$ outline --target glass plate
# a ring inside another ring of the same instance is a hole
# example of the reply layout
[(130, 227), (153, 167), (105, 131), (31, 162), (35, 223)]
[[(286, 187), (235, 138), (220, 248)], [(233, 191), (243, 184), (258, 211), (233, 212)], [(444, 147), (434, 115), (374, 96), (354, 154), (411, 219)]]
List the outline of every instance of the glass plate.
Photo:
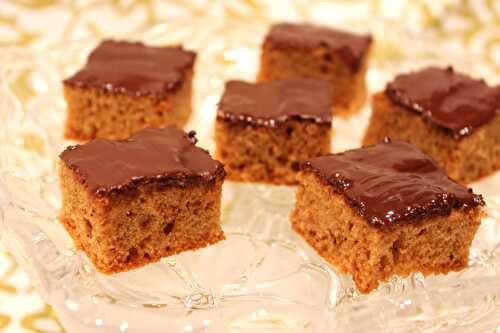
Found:
[[(54, 307), (69, 332), (301, 332), (428, 331), (481, 332), (494, 330), (500, 322), (500, 218), (498, 200), (500, 175), (496, 174), (472, 186), (488, 200), (487, 214), (474, 242), (470, 257), (470, 267), (461, 272), (423, 278), (419, 273), (402, 280), (396, 277), (368, 295), (358, 295), (350, 277), (338, 274), (291, 231), (288, 215), (294, 204), (294, 188), (225, 182), (223, 190), (223, 226), (228, 239), (208, 248), (171, 257), (137, 270), (109, 276), (98, 273), (82, 253), (74, 249), (71, 239), (57, 221), (60, 199), (55, 163), (58, 155), (69, 143), (62, 138), (65, 105), (60, 81), (78, 68), (97, 40), (67, 41), (35, 52), (15, 50), (2, 54), (0, 80), (0, 192), (2, 241), (28, 273), (44, 299)], [(231, 78), (253, 79), (258, 65), (258, 50), (266, 26), (233, 23), (229, 30), (216, 25), (196, 26), (196, 22), (185, 26), (160, 26), (141, 36), (128, 36), (152, 44), (173, 44), (186, 41), (185, 46), (199, 51), (194, 86), (195, 113), (186, 128), (197, 130), (201, 146), (213, 150), (212, 131), (216, 105), (223, 88), (223, 82)], [(369, 91), (377, 91), (397, 72), (431, 63), (443, 64), (443, 55), (424, 40), (418, 40), (386, 22), (373, 22), (370, 31), (382, 31), (368, 75)], [(334, 119), (333, 151), (339, 151), (358, 146), (369, 116), (369, 107), (365, 108), (360, 114), (348, 120)], [(450, 55), (445, 60), (468, 72), (475, 73), (475, 64)], [(384, 58), (377, 54), (379, 48), (397, 44), (401, 57)]]

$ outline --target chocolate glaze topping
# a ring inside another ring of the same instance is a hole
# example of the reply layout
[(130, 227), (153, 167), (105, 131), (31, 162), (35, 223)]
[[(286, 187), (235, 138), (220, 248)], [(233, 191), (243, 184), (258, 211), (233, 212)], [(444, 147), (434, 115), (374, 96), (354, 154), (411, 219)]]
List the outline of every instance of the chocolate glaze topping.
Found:
[(500, 87), (490, 87), (482, 80), (478, 80), (462, 74), (456, 73), (450, 66), (446, 69), (431, 67), (415, 72), (397, 76), (394, 81), (388, 84), (385, 91), (386, 95), (395, 103), (415, 112), (420, 113), (424, 118), (449, 132), (457, 139), (470, 135), (474, 129), (492, 120), (500, 111)]
[(417, 221), (423, 218), (441, 215), (445, 216), (450, 214), (452, 209), (461, 208), (468, 209), (484, 204), (481, 195), (473, 194), (471, 190), (453, 181), (439, 168), (434, 160), (420, 151), (412, 145), (403, 141), (392, 141), (387, 140), (383, 143), (341, 153), (319, 157), (306, 162), (303, 166), (303, 170), (311, 170), (319, 176), (323, 182), (332, 186), (336, 192), (341, 193), (348, 204), (357, 210), (360, 215), (373, 225), (379, 227), (388, 226), (399, 223)]
[(109, 92), (127, 94), (137, 96), (150, 95), (159, 99), (163, 99), (171, 91), (176, 89), (182, 85), (186, 71), (193, 66), (196, 57), (195, 53), (184, 50), (180, 47), (148, 47), (141, 43), (122, 42), (107, 40), (97, 46), (88, 57), (86, 65), (70, 78), (64, 80), (64, 84), (85, 88), (99, 88)]
[(224, 175), (223, 164), (211, 158), (208, 152), (195, 146), (196, 141), (195, 132), (186, 133), (176, 127), (171, 126), (161, 129), (145, 129), (138, 132), (128, 139), (115, 141), (100, 139), (96, 139), (82, 145), (70, 146), (60, 154), (61, 160), (77, 174), (90, 192), (100, 195), (110, 192), (134, 188), (141, 184), (153, 182), (162, 184), (182, 186), (189, 182), (208, 181)]
[(270, 42), (275, 45), (286, 47), (309, 48), (326, 47), (335, 52), (339, 52), (345, 62), (353, 72), (357, 72), (360, 67), (363, 58), (367, 52), (372, 42), (372, 35), (358, 35), (325, 27), (308, 24), (281, 23), (272, 26), (265, 40)]
[(272, 127), (289, 119), (311, 120), (320, 123), (330, 124), (332, 99), (329, 85), (324, 81), (313, 79), (300, 79), (296, 78), (262, 83), (249, 83), (241, 81), (230, 81), (226, 83), (225, 91), (218, 106), (217, 119), (253, 124), (260, 126)]

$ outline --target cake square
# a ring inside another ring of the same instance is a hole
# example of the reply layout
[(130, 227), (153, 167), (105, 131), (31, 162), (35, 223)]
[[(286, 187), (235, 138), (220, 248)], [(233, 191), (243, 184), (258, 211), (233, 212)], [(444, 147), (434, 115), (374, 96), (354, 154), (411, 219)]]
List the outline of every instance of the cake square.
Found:
[(404, 140), (415, 145), (425, 153), (432, 156), (451, 178), (466, 184), (492, 173), (500, 168), (500, 92), (500, 86), (490, 87), (484, 82), (456, 72), (450, 67), (446, 68), (430, 67), (415, 72), (399, 75), (387, 85), (385, 90), (374, 95), (372, 101), (373, 112), (363, 140), (364, 145), (379, 143), (384, 137)]
[(75, 242), (77, 248), (84, 251), (98, 270), (104, 273), (114, 273), (133, 269), (183, 251), (204, 247), (224, 239), (224, 234), (220, 227), (220, 213), (221, 189), (225, 173), (222, 164), (212, 159), (206, 151), (195, 146), (196, 140), (194, 131), (188, 134), (172, 126), (161, 129), (143, 129), (126, 140), (114, 141), (103, 139), (96, 139), (82, 145), (70, 146), (60, 154), (59, 177), (63, 201), (59, 219)]
[(420, 272), (425, 275), (446, 273), (467, 267), (470, 245), (481, 222), (483, 201), (480, 195), (473, 194), (471, 190), (452, 180), (439, 168), (435, 161), (412, 145), (403, 141), (386, 141), (376, 145), (311, 159), (305, 163), (299, 177), (301, 183), (298, 189), (296, 206), (291, 215), (292, 227), (300, 235), (326, 260), (336, 267), (339, 272), (351, 274), (358, 289), (363, 293), (369, 292), (393, 275), (404, 277), (413, 272)]
[(65, 128), (65, 138), (77, 140), (89, 140), (95, 138), (124, 139), (141, 129), (149, 127), (161, 128), (171, 124), (182, 128), (191, 114), (191, 85), (196, 54), (178, 47), (152, 47), (139, 43), (105, 40), (91, 52), (84, 67), (72, 76), (63, 81), (65, 99), (67, 103), (67, 116)]
[(248, 83), (240, 81), (231, 81), (226, 84), (225, 90), (218, 107), (215, 129), (216, 155), (224, 164), (229, 180), (278, 184), (296, 184), (295, 176), (301, 162), (313, 157), (328, 153), (330, 149), (331, 127), (331, 95), (327, 82), (311, 79), (289, 79), (263, 83)]
[(359, 35), (312, 24), (280, 23), (272, 26), (265, 39), (262, 49), (260, 71), (258, 75), (259, 81), (268, 81), (293, 77), (303, 77), (321, 79), (327, 81), (331, 87), (333, 102), (333, 113), (341, 115), (350, 115), (359, 110), (364, 103), (366, 95), (365, 79), (367, 66), (372, 40), (371, 35)]

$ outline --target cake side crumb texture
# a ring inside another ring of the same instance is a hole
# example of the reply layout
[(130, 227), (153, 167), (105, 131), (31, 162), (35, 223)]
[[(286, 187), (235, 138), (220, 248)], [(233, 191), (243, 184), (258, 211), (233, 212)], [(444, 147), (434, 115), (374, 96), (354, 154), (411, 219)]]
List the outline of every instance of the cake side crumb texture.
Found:
[(194, 133), (186, 133), (174, 127), (162, 129), (144, 129), (129, 139), (120, 141), (94, 140), (87, 144), (70, 147), (62, 153), (59, 163), (59, 178), (63, 201), (59, 219), (74, 241), (77, 248), (84, 251), (99, 271), (105, 273), (116, 273), (140, 267), (186, 250), (193, 250), (213, 244), (226, 238), (220, 226), (220, 208), (223, 182), (225, 174), (222, 164), (212, 159), (207, 152), (195, 146)]
[(138, 43), (104, 40), (90, 54), (84, 67), (63, 82), (65, 99), (67, 104), (67, 114), (64, 134), (67, 139), (85, 141), (97, 138), (114, 139), (124, 139), (144, 128), (161, 128), (171, 124), (182, 128), (188, 120), (192, 111), (191, 99), (192, 93), (192, 83), (196, 53), (177, 47), (153, 47)]
[(393, 224), (381, 229), (367, 222), (345, 199), (343, 195), (336, 192), (332, 186), (326, 185), (318, 175), (309, 170), (299, 173), (300, 184), (297, 191), (297, 204), (291, 215), (292, 227), (317, 253), (334, 266), (342, 274), (351, 274), (359, 291), (367, 293), (377, 288), (380, 284), (395, 275), (405, 277), (414, 272), (420, 272), (425, 275), (436, 274), (445, 274), (452, 271), (458, 271), (467, 267), (470, 247), (483, 215), (480, 205), (471, 209), (456, 208), (447, 216), (427, 217), (411, 223)]
[(386, 140), (384, 143), (312, 159), (304, 164), (298, 176), (300, 183), (297, 192), (296, 205), (291, 215), (292, 228), (300, 235), (326, 260), (337, 268), (340, 273), (351, 274), (358, 289), (363, 293), (368, 293), (395, 274), (403, 278), (414, 272), (420, 272), (424, 274), (444, 274), (467, 267), (470, 246), (484, 214), (482, 197), (447, 177), (434, 160), (406, 142)]
[(313, 79), (295, 78), (258, 83), (250, 83), (239, 81), (231, 81), (226, 84), (226, 88), (219, 104), (215, 126), (216, 155), (224, 164), (230, 180), (279, 184), (296, 184), (295, 175), (299, 168), (300, 163), (310, 158), (330, 152), (331, 114), (332, 100), (329, 85), (324, 81)]
[(163, 258), (189, 250), (194, 250), (214, 244), (225, 239), (220, 223), (220, 206), (222, 190), (222, 178), (211, 181), (181, 185), (158, 186), (154, 183), (146, 183), (125, 191), (109, 193), (103, 196), (98, 196), (90, 194), (75, 173), (62, 163), (60, 167), (60, 178), (63, 195), (63, 204), (59, 219), (74, 241), (77, 248), (84, 251), (94, 265), (100, 272), (108, 274), (121, 272), (140, 267), (157, 261)]
[(217, 120), (215, 125), (216, 157), (224, 163), (227, 179), (235, 181), (293, 185), (297, 184), (296, 175), (302, 162), (310, 158), (330, 153), (330, 138), (331, 128), (329, 124), (318, 124), (312, 121), (290, 120), (272, 127), (247, 125), (223, 120)]

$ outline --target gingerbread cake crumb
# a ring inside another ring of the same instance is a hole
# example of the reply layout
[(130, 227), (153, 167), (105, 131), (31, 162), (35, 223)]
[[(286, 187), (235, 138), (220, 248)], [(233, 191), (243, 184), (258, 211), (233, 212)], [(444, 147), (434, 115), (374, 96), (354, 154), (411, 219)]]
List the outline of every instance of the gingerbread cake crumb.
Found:
[(299, 175), (300, 185), (297, 191), (296, 207), (291, 215), (292, 227), (300, 235), (326, 260), (337, 268), (340, 273), (351, 274), (358, 289), (367, 294), (395, 274), (403, 278), (414, 272), (420, 272), (425, 275), (446, 273), (461, 270), (467, 267), (470, 247), (483, 215), (484, 200), (469, 189), (447, 177), (433, 159), (424, 154), (415, 147), (403, 141), (386, 142), (380, 144), (336, 154), (319, 157), (305, 163)]
[(168, 127), (163, 129), (143, 129), (128, 139), (119, 141), (96, 139), (83, 145), (71, 146), (60, 154), (59, 177), (63, 200), (60, 221), (73, 239), (78, 249), (83, 250), (101, 273), (115, 273), (137, 268), (183, 251), (201, 248), (225, 239), (220, 223), (220, 211), (222, 184), (225, 174), (222, 164), (212, 159), (206, 151), (195, 146), (195, 133), (186, 133), (174, 127)]

